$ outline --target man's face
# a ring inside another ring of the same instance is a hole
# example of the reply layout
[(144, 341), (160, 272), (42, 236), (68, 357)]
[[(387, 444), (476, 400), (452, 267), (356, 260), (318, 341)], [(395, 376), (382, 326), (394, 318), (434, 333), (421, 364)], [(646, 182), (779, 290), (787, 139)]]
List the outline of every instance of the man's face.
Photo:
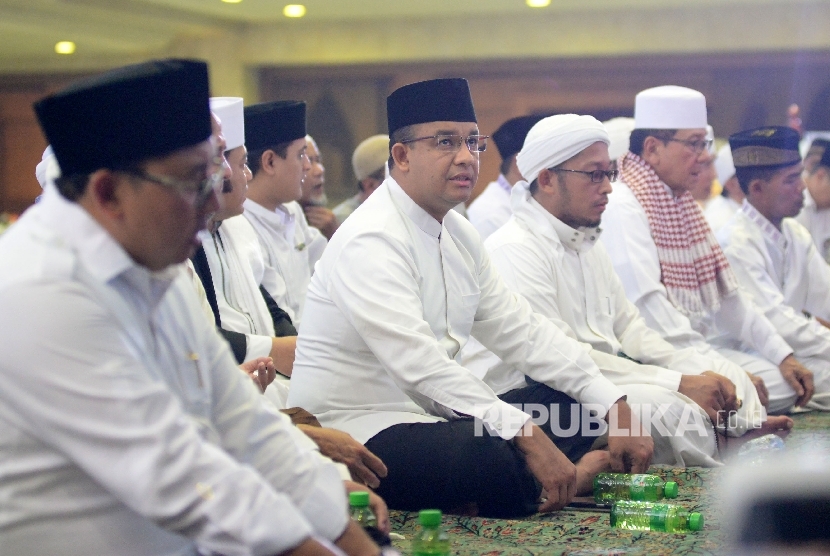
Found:
[(198, 184), (208, 176), (222, 170), (219, 161), (220, 150), (214, 138), (203, 143), (145, 163), (142, 168), (146, 174), (172, 179), (188, 185), (188, 193), (139, 178), (127, 177), (120, 188), (123, 206), (121, 242), (136, 262), (154, 271), (182, 262), (192, 255), (199, 244), (197, 233), (205, 228), (209, 216), (217, 210), (218, 206), (215, 190), (204, 202), (200, 203), (195, 192)]
[(772, 221), (779, 220), (786, 217), (794, 217), (799, 213), (803, 205), (803, 193), (805, 186), (801, 176), (803, 168), (802, 164), (798, 163), (781, 169), (775, 172), (769, 180), (763, 183), (759, 192), (749, 189), (753, 196), (758, 192), (765, 200), (765, 206), (769, 207), (770, 214), (766, 215)]
[(225, 189), (229, 190), (222, 194), (223, 202), (223, 219), (228, 218), (242, 214), (243, 210), (243, 204), (246, 198), (248, 186), (248, 182), (251, 178), (251, 172), (247, 164), (247, 148), (243, 145), (226, 152), (225, 155), (231, 170), (231, 174), (230, 178), (225, 180)]
[(687, 142), (703, 141), (706, 137), (706, 128), (678, 130), (673, 139), (665, 143), (659, 140), (655, 142), (654, 151), (648, 160), (660, 179), (677, 195), (694, 188), (711, 158), (711, 154), (704, 148), (701, 152), (697, 152)]
[(816, 169), (805, 178), (806, 186), (818, 209), (823, 209), (830, 208), (830, 167), (824, 166), (813, 167)]
[[(610, 181), (606, 177), (599, 183), (592, 182), (591, 176), (580, 173), (563, 171), (548, 173), (552, 188), (549, 203), (545, 203), (552, 214), (573, 228), (598, 226), (608, 201), (608, 196), (612, 190)], [(612, 162), (609, 157), (607, 144), (600, 142), (596, 142), (569, 160), (561, 164), (558, 168), (590, 172), (597, 170), (607, 171), (612, 170)]]
[(325, 169), (322, 163), (322, 158), (315, 142), (307, 140), (307, 147), (306, 152), (310, 167), (306, 173), (302, 185), (302, 196), (300, 200), (300, 204), (304, 205), (313, 205), (324, 206), (326, 203), (324, 187), (324, 181)]
[[(406, 144), (408, 167), (405, 189), (415, 202), (440, 222), (449, 210), (468, 199), (477, 180), (479, 169), (479, 153), (472, 153), (463, 142), (457, 151), (444, 151), (437, 148), (433, 139), (427, 139)], [(479, 135), (477, 123), (447, 122), (431, 122), (413, 126), (416, 138), (438, 135), (458, 135), (465, 138), (471, 135)]]
[(703, 166), (701, 172), (697, 175), (693, 186), (690, 190), (691, 195), (696, 201), (703, 202), (708, 201), (711, 196), (713, 182), (716, 177), (716, 172), (714, 166), (714, 159), (710, 157), (708, 161)]
[(275, 178), (275, 191), (280, 203), (285, 203), (299, 200), (302, 196), (302, 187), (304, 176), (310, 169), (309, 161), (306, 153), (307, 145), (305, 137), (292, 141), (288, 146), (285, 159), (278, 156), (274, 156)]

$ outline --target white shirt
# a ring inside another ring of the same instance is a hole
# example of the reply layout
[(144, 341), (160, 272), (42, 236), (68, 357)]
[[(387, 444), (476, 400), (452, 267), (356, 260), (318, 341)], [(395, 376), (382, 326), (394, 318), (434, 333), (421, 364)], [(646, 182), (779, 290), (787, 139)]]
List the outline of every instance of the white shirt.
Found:
[(342, 224), (344, 220), (353, 213), (361, 203), (362, 192), (361, 192), (343, 201), (335, 207), (332, 211), (336, 218), (338, 225)]
[(808, 230), (819, 253), (826, 262), (830, 263), (830, 209), (818, 209), (808, 190), (804, 190), (805, 203), (800, 213), (797, 215), (796, 220)]
[(335, 540), (346, 526), (344, 492), (336, 467), (309, 447), (309, 442), (285, 417), (269, 407), (250, 380), (237, 369), (228, 348), (205, 318), (183, 265), (155, 274), (134, 263), (117, 242), (81, 207), (52, 193), (31, 209), (0, 240), (0, 335), (5, 343), (0, 365), (0, 550), (4, 554), (101, 554), (138, 555), (213, 553), (232, 554), (275, 554), (294, 546), (313, 533)]
[(225, 330), (245, 334), (247, 342), (245, 360), (268, 356), (272, 347), (272, 339), (275, 333), (271, 315), (259, 289), (259, 284), (252, 269), (251, 259), (260, 258), (259, 269), (263, 268), (260, 251), (257, 244), (257, 236), (248, 220), (241, 215), (223, 221), (215, 232), (202, 231), (200, 235), (211, 275), (222, 326)]
[(637, 307), (649, 327), (655, 330), (667, 341), (678, 348), (695, 347), (702, 352), (712, 354), (711, 342), (731, 348), (752, 347), (768, 360), (777, 365), (794, 351), (780, 336), (772, 325), (752, 303), (745, 293), (740, 290), (722, 299), (720, 309), (715, 313), (691, 319), (679, 311), (671, 302), (661, 281), (660, 263), (645, 211), (625, 182), (615, 182), (603, 219), (603, 232), (601, 239), (621, 280), (627, 296)]
[(731, 218), (740, 208), (740, 204), (730, 198), (725, 197), (720, 194), (708, 200), (703, 210), (704, 216), (713, 232), (717, 233)]
[(606, 410), (624, 394), (607, 380), (584, 351), (563, 346), (563, 333), (543, 318), (533, 313), (526, 301), (508, 291), (492, 266), (473, 227), (453, 210), (439, 223), (419, 206), (389, 177), (337, 232), (317, 266), (309, 289), (306, 314), (299, 333), (289, 404), (302, 406), (316, 415), (323, 424), (346, 431), (364, 443), (379, 432), (398, 423), (433, 422), (463, 414), (477, 417), (503, 438), (512, 438), (530, 416), (498, 399), (493, 390), (457, 362), (458, 354), (472, 334), (503, 359), (529, 375), (552, 385), (580, 401), (599, 404)]
[[(634, 305), (627, 299), (623, 288), (602, 245), (597, 242), (602, 231), (597, 228), (573, 229), (550, 214), (529, 193), (526, 182), (519, 182), (514, 187), (512, 194), (513, 217), (484, 243), (493, 263), (511, 290), (522, 295), (535, 311), (545, 316), (586, 349), (605, 375), (617, 385), (636, 384), (651, 384), (677, 391), (682, 373), (698, 374), (708, 369), (711, 362), (691, 349), (677, 350), (647, 326)], [(508, 372), (501, 363), (487, 371), (491, 375)], [(616, 355), (621, 352), (645, 364), (639, 365)]]
[(505, 177), (500, 174), (497, 181), (491, 182), (484, 191), (473, 200), (467, 210), (469, 220), (480, 234), (482, 241), (506, 223), (512, 213), (510, 202), (510, 196), (511, 186)]
[(258, 236), (265, 264), (265, 269), (261, 284), (277, 303), (290, 317), (295, 327), (299, 328), (303, 312), (308, 285), (316, 263), (326, 246), (327, 240), (317, 229), (309, 226), (301, 207), (296, 201), (277, 206), (276, 211), (271, 211), (247, 198), (244, 204), (244, 215), (251, 223)]
[(814, 319), (806, 317), (802, 311), (830, 320), (830, 268), (817, 251), (807, 230), (792, 218), (784, 218), (779, 231), (748, 202), (744, 201), (743, 207), (719, 234), (718, 238), (741, 284), (751, 295), (755, 303), (794, 350), (796, 357), (820, 356), (830, 361), (830, 331)]

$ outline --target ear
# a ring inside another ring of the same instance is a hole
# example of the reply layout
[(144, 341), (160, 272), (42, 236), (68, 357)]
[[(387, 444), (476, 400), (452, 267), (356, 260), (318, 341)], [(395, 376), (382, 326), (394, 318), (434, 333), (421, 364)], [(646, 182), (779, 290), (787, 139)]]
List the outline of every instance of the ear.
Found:
[(86, 191), (84, 195), (97, 209), (106, 214), (111, 218), (119, 218), (123, 214), (124, 188), (126, 186), (125, 179), (120, 177), (108, 169), (101, 169), (90, 175)]
[(660, 147), (664, 144), (659, 139), (653, 136), (647, 136), (644, 140), (641, 159), (642, 157), (649, 165), (654, 166), (659, 163), (660, 155)]
[(263, 152), (261, 156), (260, 165), (261, 170), (265, 172), (269, 175), (275, 175), (277, 172), (276, 166), (277, 162), (276, 158), (281, 158), (272, 150), (268, 149)]
[(403, 143), (397, 143), (391, 147), (391, 155), (394, 161), (394, 166), (404, 172), (408, 172), (409, 168), (408, 153), (408, 149)]
[(547, 194), (554, 193), (558, 188), (558, 184), (553, 184), (558, 178), (548, 169), (543, 169), (539, 174), (537, 178), (538, 191)]
[(758, 195), (763, 193), (765, 189), (765, 184), (764, 180), (760, 179), (753, 179), (749, 184), (747, 190), (747, 194), (753, 194)]

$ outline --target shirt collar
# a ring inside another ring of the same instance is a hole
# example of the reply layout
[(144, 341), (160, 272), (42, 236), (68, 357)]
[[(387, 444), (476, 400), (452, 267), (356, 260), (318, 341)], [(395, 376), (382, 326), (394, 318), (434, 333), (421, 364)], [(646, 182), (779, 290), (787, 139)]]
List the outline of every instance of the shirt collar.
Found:
[(394, 179), (390, 176), (385, 180), (391, 196), (394, 202), (403, 213), (407, 216), (423, 231), (432, 237), (439, 238), (443, 227), (442, 223), (438, 221), (430, 215), (413, 200), (408, 195)]
[(275, 211), (272, 211), (250, 199), (244, 200), (244, 209), (252, 213), (256, 216), (265, 220), (273, 225), (284, 227), (294, 221), (294, 216), (286, 209), (284, 205), (278, 205)]
[(787, 246), (787, 241), (781, 232), (753, 206), (745, 198), (740, 210), (754, 223), (759, 227), (764, 237), (783, 251)]
[(509, 194), (512, 190), (512, 186), (505, 176), (503, 174), (499, 174), (498, 178), (496, 180), (498, 184), (503, 190)]
[(60, 241), (71, 248), (77, 255), (81, 265), (95, 280), (108, 284), (120, 278), (124, 280), (144, 297), (150, 306), (154, 306), (160, 301), (167, 289), (178, 274), (179, 265), (174, 265), (158, 272), (154, 272), (136, 263), (118, 242), (81, 206), (62, 197), (59, 193), (45, 195), (41, 203), (45, 220), (55, 231)]

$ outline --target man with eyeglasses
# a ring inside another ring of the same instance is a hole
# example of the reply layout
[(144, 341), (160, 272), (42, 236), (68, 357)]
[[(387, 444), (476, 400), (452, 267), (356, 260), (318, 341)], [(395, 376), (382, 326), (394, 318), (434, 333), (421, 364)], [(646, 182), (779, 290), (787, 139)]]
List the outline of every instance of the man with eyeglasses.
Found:
[(391, 176), (343, 223), (318, 264), (310, 285), (288, 402), (307, 408), (325, 425), (345, 430), (386, 462), (389, 473), (377, 491), (392, 508), (412, 510), (426, 507), (491, 516), (516, 516), (563, 507), (579, 489), (587, 489), (598, 469), (587, 455), (594, 439), (579, 432), (552, 440), (523, 411), (511, 405), (458, 363), (458, 355), (471, 335), (522, 371), (560, 389), (534, 387), (544, 402), (561, 404), (567, 421), (574, 399), (595, 404), (600, 419), (618, 413), (621, 427), (633, 430), (633, 436), (611, 440), (614, 469), (644, 471), (651, 460), (653, 445), (647, 434), (642, 436), (621, 391), (602, 376), (588, 356), (568, 344), (562, 331), (532, 311), (524, 300), (509, 293), (491, 266), (475, 229), (451, 208), (468, 198), (478, 176), (479, 153), (486, 148), (486, 137), (480, 135), (466, 79), (441, 79), (405, 85), (387, 97)]
[(0, 329), (6, 346), (0, 364), (0, 452), (1, 543), (4, 554), (332, 554), (331, 541), (353, 554), (377, 554), (379, 550), (347, 516), (344, 488), (334, 465), (308, 446), (286, 417), (269, 408), (254, 384), (236, 368), (228, 348), (205, 318), (182, 264), (198, 244), (197, 234), (217, 205), (214, 188), (225, 172), (211, 132), (206, 63), (166, 59), (125, 67), (75, 84), (36, 103), (35, 111), (63, 175), (0, 241)]
[[(599, 226), (613, 182), (618, 174), (608, 153), (610, 138), (604, 126), (593, 117), (568, 114), (541, 119), (530, 131), (517, 158), (518, 168), (528, 181), (518, 181), (511, 192), (512, 218), (484, 242), (493, 263), (511, 290), (528, 300), (533, 310), (549, 319), (590, 355), (606, 377), (626, 392), (628, 402), (644, 407), (650, 415), (655, 446), (654, 464), (715, 466), (720, 464), (713, 425), (721, 413), (737, 410), (734, 384), (724, 377), (707, 372), (708, 360), (692, 349), (677, 350), (647, 326), (634, 305), (628, 299), (604, 249), (598, 241), (602, 231)], [(461, 363), (482, 375), (488, 384), (501, 385), (522, 379), (521, 373), (491, 354), (467, 353)]]
[[(648, 326), (677, 348), (693, 347), (710, 360), (708, 368), (734, 382), (741, 407), (726, 423), (729, 434), (737, 436), (762, 426), (771, 429), (792, 427), (792, 420), (784, 416), (766, 418), (768, 395), (762, 376), (772, 373), (793, 377), (808, 372), (794, 357), (792, 349), (740, 289), (736, 278), (689, 190), (694, 186), (710, 157), (705, 98), (699, 91), (677, 86), (662, 86), (639, 92), (635, 102), (635, 128), (631, 135), (629, 152), (620, 159), (621, 182), (614, 186), (603, 221), (605, 229), (601, 239), (623, 284), (627, 297), (636, 305)], [(790, 407), (769, 407), (774, 412), (787, 411)]]
[(813, 374), (798, 376), (796, 385), (785, 381), (783, 376), (770, 376), (765, 378), (771, 401), (780, 400), (777, 405), (791, 404), (830, 411), (830, 330), (825, 326), (830, 326), (830, 269), (816, 249), (808, 231), (793, 219), (802, 207), (805, 186), (802, 177), (803, 170), (799, 148), (800, 134), (790, 127), (768, 126), (734, 134), (729, 139), (737, 177), (746, 199), (739, 210), (717, 236), (743, 288)]

